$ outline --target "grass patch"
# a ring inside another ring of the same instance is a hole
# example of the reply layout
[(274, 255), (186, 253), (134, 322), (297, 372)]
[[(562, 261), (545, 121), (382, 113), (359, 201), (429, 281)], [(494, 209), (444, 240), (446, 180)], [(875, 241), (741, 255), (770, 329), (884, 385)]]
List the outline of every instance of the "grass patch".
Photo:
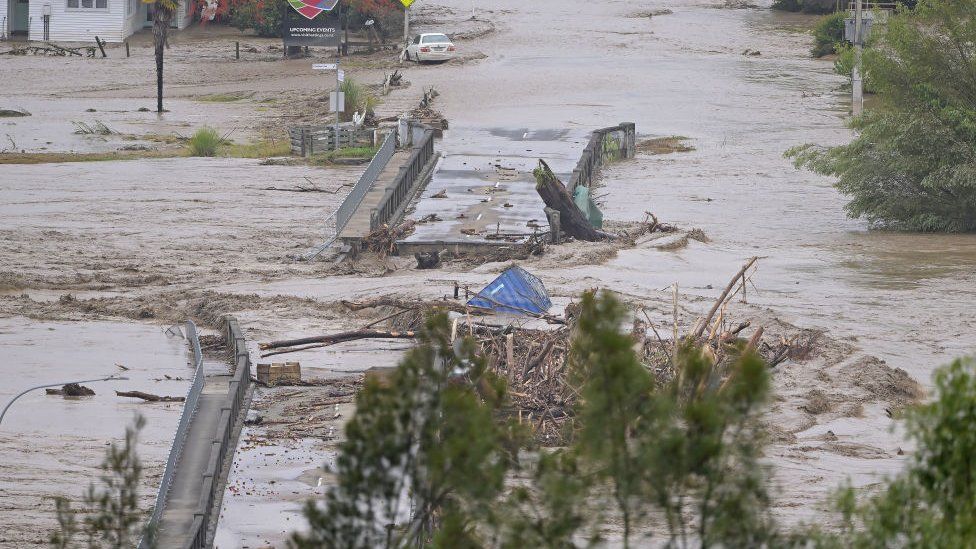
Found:
[(116, 151), (96, 153), (76, 153), (54, 152), (22, 153), (0, 153), (0, 165), (7, 164), (35, 164), (52, 163), (108, 161), (129, 160), (151, 158), (172, 158), (185, 156), (185, 152), (178, 150), (150, 150), (146, 151)]
[(289, 140), (285, 139), (267, 139), (256, 142), (243, 144), (227, 144), (221, 151), (221, 156), (240, 158), (263, 158), (287, 156), (291, 155), (291, 149)]
[(206, 157), (211, 157), (216, 156), (218, 149), (227, 142), (214, 128), (208, 127), (204, 127), (197, 130), (188, 140), (187, 145), (191, 156)]
[(324, 153), (316, 154), (309, 158), (309, 163), (313, 165), (329, 165), (334, 164), (337, 160), (355, 158), (372, 158), (376, 153), (379, 147), (349, 147), (340, 149), (337, 151), (331, 151)]
[(234, 102), (249, 98), (253, 96), (254, 92), (237, 91), (237, 92), (218, 93), (200, 96), (196, 98), (198, 101), (218, 103)]
[(682, 136), (669, 136), (646, 140), (638, 143), (636, 147), (639, 152), (656, 155), (669, 154), (677, 152), (689, 152), (695, 150), (694, 147), (685, 143), (689, 138)]

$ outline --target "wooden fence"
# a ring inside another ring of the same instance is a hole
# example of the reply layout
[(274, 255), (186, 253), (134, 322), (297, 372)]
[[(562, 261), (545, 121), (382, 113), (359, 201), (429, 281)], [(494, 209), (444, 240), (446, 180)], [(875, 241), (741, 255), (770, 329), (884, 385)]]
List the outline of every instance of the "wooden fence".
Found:
[[(307, 157), (311, 156), (317, 153), (324, 153), (335, 149), (335, 126), (301, 126), (289, 128), (289, 134), (292, 154)], [(347, 126), (340, 126), (339, 137), (339, 148), (354, 147), (372, 147), (376, 145), (375, 130), (371, 128), (361, 128), (357, 129)]]

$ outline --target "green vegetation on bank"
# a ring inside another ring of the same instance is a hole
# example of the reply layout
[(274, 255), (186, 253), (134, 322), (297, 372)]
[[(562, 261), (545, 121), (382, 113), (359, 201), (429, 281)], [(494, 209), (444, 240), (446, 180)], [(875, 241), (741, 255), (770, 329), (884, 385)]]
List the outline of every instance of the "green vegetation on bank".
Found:
[[(777, 10), (793, 12), (799, 12), (817, 14), (833, 13), (836, 9), (838, 4), (838, 0), (773, 0), (772, 8)], [(842, 1), (846, 6), (846, 0)]]
[(851, 217), (865, 217), (874, 227), (903, 230), (967, 232), (976, 230), (976, 109), (976, 78), (976, 2), (972, 0), (920, 0), (914, 11), (901, 10), (872, 31), (872, 47), (866, 48), (863, 55), (864, 71), (878, 97), (870, 110), (850, 123), (858, 136), (849, 144), (837, 147), (801, 146), (788, 151), (798, 165), (822, 174), (839, 177), (837, 188), (851, 198), (846, 208)]
[(845, 21), (847, 16), (847, 12), (838, 12), (833, 14), (823, 17), (814, 28), (813, 32), (815, 43), (811, 52), (814, 57), (822, 57), (829, 54), (836, 53), (838, 46), (844, 43)]

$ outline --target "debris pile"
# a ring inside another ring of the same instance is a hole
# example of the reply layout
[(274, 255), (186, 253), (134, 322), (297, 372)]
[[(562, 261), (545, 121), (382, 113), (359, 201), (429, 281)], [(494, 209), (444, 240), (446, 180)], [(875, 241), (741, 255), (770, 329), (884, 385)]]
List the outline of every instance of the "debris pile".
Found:
[(95, 391), (88, 387), (80, 385), (76, 383), (70, 383), (63, 386), (59, 389), (50, 388), (46, 389), (46, 394), (51, 395), (56, 395), (70, 397), (91, 396), (95, 395)]
[[(511, 402), (508, 412), (511, 418), (531, 427), (537, 442), (544, 446), (560, 446), (572, 436), (574, 411), (580, 396), (571, 376), (568, 361), (579, 305), (571, 303), (560, 317), (547, 314), (548, 306), (540, 303), (541, 314), (525, 304), (512, 306), (502, 291), (491, 293), (495, 282), (503, 281), (505, 289), (512, 285), (520, 300), (541, 298), (503, 277), (521, 274), (521, 269), (510, 269), (466, 303), (460, 300), (459, 287), (455, 288), (455, 299), (417, 300), (383, 297), (361, 302), (339, 302), (348, 312), (375, 314), (378, 318), (357, 330), (261, 344), (266, 356), (334, 345), (358, 339), (415, 339), (429, 313), (436, 310), (454, 312), (452, 337), (472, 337), (487, 360), (490, 370), (507, 380)], [(732, 278), (706, 313), (685, 332), (678, 324), (678, 289), (673, 289), (673, 320), (653, 322), (643, 306), (635, 304), (631, 332), (638, 358), (660, 383), (671, 381), (675, 372), (675, 357), (680, 346), (689, 343), (700, 346), (716, 365), (730, 364), (744, 352), (756, 351), (772, 369), (787, 359), (802, 361), (811, 358), (819, 344), (821, 333), (806, 330), (791, 336), (767, 334), (764, 326), (754, 326), (751, 320), (733, 319), (729, 309), (733, 300), (745, 298), (758, 258), (750, 258)], [(546, 321), (550, 326), (527, 328), (510, 319), (513, 311), (518, 315)], [(486, 316), (493, 313), (492, 309), (501, 309), (510, 316)], [(485, 304), (477, 301), (489, 294)], [(651, 225), (663, 230), (655, 220)]]

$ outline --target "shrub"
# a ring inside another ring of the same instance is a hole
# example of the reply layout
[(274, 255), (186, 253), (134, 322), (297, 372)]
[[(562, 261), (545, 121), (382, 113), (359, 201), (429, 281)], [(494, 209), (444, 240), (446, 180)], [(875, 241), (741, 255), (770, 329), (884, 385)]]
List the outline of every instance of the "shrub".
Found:
[(351, 121), (354, 112), (372, 112), (378, 103), (378, 99), (356, 81), (350, 78), (346, 78), (339, 88), (345, 93), (345, 102), (346, 110), (342, 113), (341, 118), (344, 121)]
[(794, 12), (799, 12), (815, 14), (826, 14), (834, 12), (837, 6), (836, 0), (775, 0), (772, 5), (772, 9)]
[(188, 141), (188, 145), (191, 156), (211, 157), (216, 155), (218, 148), (224, 144), (224, 140), (216, 130), (210, 127), (203, 127), (196, 131)]
[(280, 0), (276, 1), (268, 0), (242, 0), (244, 1), (233, 2), (230, 11), (229, 19), (231, 25), (243, 31), (247, 29), (253, 29), (258, 36), (265, 37), (281, 37), (281, 28), (285, 10), (290, 8), (287, 2)]
[(813, 56), (819, 58), (836, 52), (838, 44), (844, 41), (845, 21), (847, 16), (846, 12), (839, 12), (826, 16), (820, 20), (813, 30), (815, 44), (811, 52)]

